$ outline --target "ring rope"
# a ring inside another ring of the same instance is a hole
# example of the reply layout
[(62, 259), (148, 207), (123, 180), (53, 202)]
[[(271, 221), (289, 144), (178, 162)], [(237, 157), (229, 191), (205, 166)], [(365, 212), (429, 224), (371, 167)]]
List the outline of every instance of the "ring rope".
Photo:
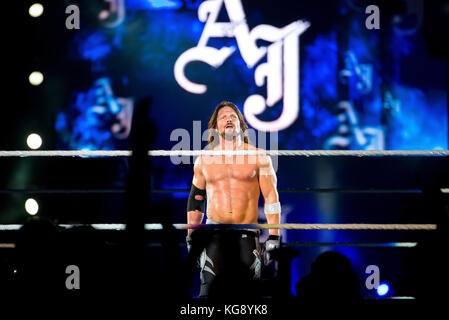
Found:
[[(299, 224), (287, 223), (285, 224), (173, 224), (172, 226), (179, 230), (192, 229), (276, 229), (299, 230), (407, 230), (423, 230), (421, 231), (437, 230), (437, 224)], [(59, 224), (59, 226), (65, 228), (79, 226), (91, 226), (95, 229), (100, 230), (125, 230), (127, 225), (123, 224), (69, 224)], [(0, 225), (0, 230), (18, 230), (23, 226), (20, 224), (7, 224), (3, 225)], [(145, 224), (144, 226), (145, 230), (163, 230), (164, 225), (155, 223), (157, 224)]]
[[(281, 245), (285, 247), (314, 247), (331, 246), (338, 247), (336, 246), (345, 247), (395, 247), (410, 248), (418, 246), (418, 242), (400, 242), (378, 243), (352, 243), (330, 242), (286, 242)], [(16, 243), (0, 243), (0, 249), (12, 249), (16, 248)], [(164, 245), (159, 242), (152, 242), (147, 244), (148, 246), (157, 247), (161, 247)], [(186, 246), (182, 242), (181, 245)]]
[[(195, 229), (199, 228), (214, 229), (222, 229), (220, 228), (229, 229), (265, 229), (310, 230), (437, 230), (437, 224), (305, 224), (285, 223), (283, 224), (210, 224), (202, 225), (180, 224), (174, 225), (179, 229)], [(147, 230), (147, 225), (145, 227)]]
[[(398, 194), (422, 193), (422, 190), (418, 189), (355, 189), (333, 188), (301, 188), (299, 189), (288, 188), (284, 189), (278, 189), (278, 193), (352, 193), (367, 194), (365, 193), (385, 194), (400, 193)], [(33, 188), (29, 189), (0, 189), (0, 194), (14, 194), (18, 193), (39, 194), (116, 194), (125, 193), (126, 189), (122, 188), (106, 189), (46, 189), (44, 188), (40, 189)], [(149, 191), (152, 193), (189, 193), (191, 189), (157, 189), (153, 188)], [(441, 192), (445, 193), (449, 193), (448, 188), (440, 188)]]
[[(449, 150), (151, 150), (147, 152), (149, 156), (194, 156), (207, 155), (211, 156), (215, 155), (231, 155), (240, 156), (260, 155), (283, 156), (357, 156), (361, 157), (364, 156), (449, 156)], [(128, 157), (132, 155), (132, 151), (126, 150), (35, 150), (31, 151), (0, 151), (0, 157), (39, 157), (43, 156), (50, 157)]]
[(365, 243), (343, 242), (288, 242), (282, 243), (283, 246), (302, 247), (313, 247), (330, 246), (339, 247), (337, 246), (344, 247), (397, 247), (410, 248), (418, 246), (418, 242), (381, 242)]

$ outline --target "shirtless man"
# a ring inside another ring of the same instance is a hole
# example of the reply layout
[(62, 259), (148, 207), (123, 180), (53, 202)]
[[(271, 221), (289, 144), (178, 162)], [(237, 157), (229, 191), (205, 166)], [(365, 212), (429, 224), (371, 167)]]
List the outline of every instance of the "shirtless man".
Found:
[[(197, 158), (194, 165), (194, 175), (187, 208), (188, 216), (187, 220), (188, 224), (200, 224), (204, 216), (204, 203), (207, 197), (207, 217), (206, 224), (253, 224), (258, 222), (258, 203), (261, 191), (265, 202), (264, 210), (269, 224), (280, 224), (280, 215), (281, 209), (276, 185), (277, 179), (269, 156), (262, 155), (254, 156), (222, 156), (202, 156)], [(259, 150), (250, 144), (245, 133), (247, 127), (238, 108), (232, 102), (222, 102), (216, 108), (208, 124), (209, 129), (216, 129), (209, 132), (209, 150)], [(223, 261), (222, 257), (226, 244), (222, 243), (224, 239), (214, 235), (206, 246), (200, 257), (201, 277), (201, 285), (200, 296), (207, 296), (209, 286), (216, 275), (222, 272)], [(240, 257), (241, 261), (251, 272), (254, 279), (260, 279), (261, 267), (259, 236), (259, 230), (253, 229), (239, 230)], [(279, 246), (279, 229), (270, 229), (268, 241), (264, 244), (266, 253)], [(190, 249), (191, 237), (193, 229), (188, 229), (187, 244)]]

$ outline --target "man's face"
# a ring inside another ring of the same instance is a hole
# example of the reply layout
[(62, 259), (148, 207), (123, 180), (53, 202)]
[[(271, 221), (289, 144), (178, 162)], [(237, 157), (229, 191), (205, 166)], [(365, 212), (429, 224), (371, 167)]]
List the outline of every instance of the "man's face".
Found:
[(233, 139), (236, 135), (240, 133), (240, 124), (239, 119), (235, 111), (231, 107), (225, 106), (219, 110), (217, 120), (217, 129), (220, 135), (227, 140)]

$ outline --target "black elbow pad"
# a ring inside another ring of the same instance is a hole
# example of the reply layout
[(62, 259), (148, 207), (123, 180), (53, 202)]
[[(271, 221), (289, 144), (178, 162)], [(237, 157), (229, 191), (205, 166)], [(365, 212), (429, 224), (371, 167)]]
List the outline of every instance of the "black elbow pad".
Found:
[[(194, 185), (192, 184), (191, 190), (189, 195), (187, 207), (187, 211), (193, 211), (197, 210), (204, 213), (206, 194), (206, 190), (202, 190), (198, 188)], [(196, 200), (195, 197), (197, 195), (203, 196), (204, 200)]]

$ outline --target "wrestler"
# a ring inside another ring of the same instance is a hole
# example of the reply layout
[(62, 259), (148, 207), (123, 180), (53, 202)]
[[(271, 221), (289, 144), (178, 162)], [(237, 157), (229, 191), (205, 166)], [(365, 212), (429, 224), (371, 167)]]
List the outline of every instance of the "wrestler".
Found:
[[(258, 222), (258, 203), (261, 191), (264, 198), (264, 210), (268, 224), (279, 224), (281, 209), (276, 185), (277, 179), (270, 157), (265, 155), (249, 156), (202, 156), (197, 158), (194, 165), (194, 175), (187, 208), (187, 224), (199, 224), (203, 222), (205, 203), (207, 198), (207, 217), (206, 224), (253, 224)], [(208, 150), (259, 150), (250, 144), (246, 134), (247, 126), (240, 111), (233, 103), (224, 101), (215, 108), (208, 125), (209, 133)], [(221, 256), (226, 246), (218, 231), (211, 238), (200, 256), (201, 280), (200, 298), (208, 295), (209, 285), (225, 264)], [(254, 279), (259, 279), (261, 272), (261, 251), (259, 241), (259, 230), (253, 229), (239, 230), (240, 256), (241, 261), (251, 272)], [(265, 259), (269, 260), (269, 252), (280, 245), (279, 229), (270, 229), (268, 239), (264, 245)], [(191, 237), (193, 229), (188, 229), (187, 244), (190, 250)]]

